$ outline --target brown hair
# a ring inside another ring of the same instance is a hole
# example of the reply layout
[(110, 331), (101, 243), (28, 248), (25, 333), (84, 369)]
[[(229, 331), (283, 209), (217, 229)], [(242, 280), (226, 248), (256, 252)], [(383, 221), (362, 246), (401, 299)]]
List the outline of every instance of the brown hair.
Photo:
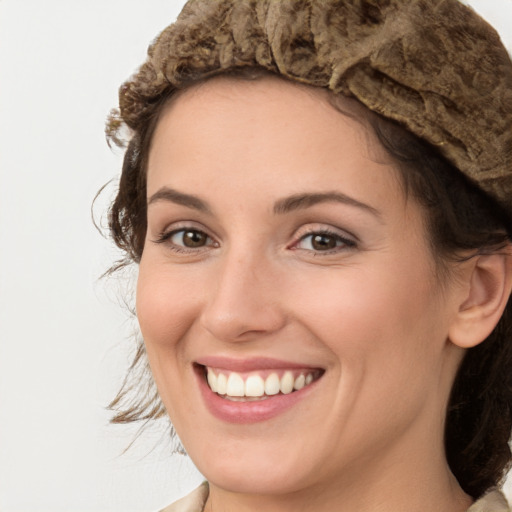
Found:
[[(191, 41), (186, 42), (187, 64), (174, 62), (170, 78), (165, 78), (166, 57), (179, 34), (167, 29), (150, 49), (148, 60), (120, 90), (120, 110), (112, 113), (107, 124), (107, 138), (117, 144), (123, 144), (118, 135), (125, 125), (132, 131), (126, 150), (118, 193), (109, 211), (109, 225), (113, 241), (125, 252), (125, 259), (114, 268), (133, 262), (138, 263), (142, 254), (146, 230), (146, 168), (150, 142), (164, 105), (179, 91), (219, 74), (251, 80), (271, 71), (287, 80), (291, 75), (281, 72), (269, 53), (259, 57), (265, 66), (244, 56), (235, 56), (231, 40), (225, 42), (200, 34), (203, 39), (194, 46)], [(405, 187), (425, 209), (433, 251), (442, 270), (444, 261), (458, 257), (462, 250), (472, 250), (475, 254), (497, 250), (510, 242), (511, 223), (502, 201), (492, 198), (442, 155), (443, 145), (436, 146), (411, 133), (410, 128), (368, 110), (367, 120), (379, 140), (395, 161)], [(512, 346), (510, 335), (512, 324), (512, 305), (508, 304), (500, 322), (488, 339), (476, 347), (468, 350), (459, 370), (453, 387), (446, 418), (445, 446), (449, 465), (464, 491), (476, 498), (490, 488), (499, 484), (510, 464), (511, 455), (508, 443), (512, 426)], [(136, 356), (123, 387), (111, 406), (115, 413), (113, 422), (145, 421), (164, 416), (165, 411), (150, 377), (143, 342), (139, 339)], [(311, 41), (301, 39), (293, 49), (299, 60), (311, 50)], [(222, 60), (223, 50), (240, 63), (227, 65)], [(203, 56), (214, 49), (221, 54), (218, 60)], [(309, 68), (310, 76), (321, 81), (319, 69)], [(200, 21), (184, 8), (197, 26)], [(234, 26), (234, 36), (243, 28)], [(255, 33), (254, 38), (261, 39), (261, 33)], [(368, 17), (377, 17), (372, 10)], [(242, 1), (247, 9), (250, 2)]]

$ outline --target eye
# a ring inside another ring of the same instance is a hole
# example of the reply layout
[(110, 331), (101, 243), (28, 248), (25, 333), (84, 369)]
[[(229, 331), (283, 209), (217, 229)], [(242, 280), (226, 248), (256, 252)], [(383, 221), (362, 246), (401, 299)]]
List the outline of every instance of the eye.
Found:
[(192, 228), (181, 228), (168, 231), (161, 234), (154, 242), (167, 245), (172, 250), (176, 252), (183, 252), (192, 251), (204, 248), (217, 246), (213, 239), (204, 232), (198, 229)]
[(322, 231), (320, 232), (312, 232), (301, 237), (299, 241), (295, 244), (294, 248), (311, 251), (328, 253), (347, 248), (351, 248), (357, 246), (354, 241), (342, 236), (339, 234), (326, 231)]
[(211, 239), (205, 233), (198, 230), (192, 229), (183, 229), (176, 231), (172, 232), (168, 238), (171, 243), (177, 246), (180, 246), (192, 249), (197, 248), (203, 247), (211, 243)]

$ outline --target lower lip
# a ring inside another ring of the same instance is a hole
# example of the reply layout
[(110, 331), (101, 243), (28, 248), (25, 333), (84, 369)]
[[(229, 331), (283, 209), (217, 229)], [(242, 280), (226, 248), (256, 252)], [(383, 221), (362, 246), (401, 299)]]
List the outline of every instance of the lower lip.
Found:
[(207, 407), (211, 414), (222, 421), (238, 424), (243, 424), (254, 423), (269, 420), (283, 413), (292, 407), (308, 395), (311, 389), (315, 387), (316, 381), (302, 389), (288, 394), (281, 394), (259, 401), (251, 401), (245, 402), (228, 400), (221, 397), (216, 393), (211, 390), (206, 381), (202, 368), (196, 368), (196, 376), (198, 380), (201, 393)]

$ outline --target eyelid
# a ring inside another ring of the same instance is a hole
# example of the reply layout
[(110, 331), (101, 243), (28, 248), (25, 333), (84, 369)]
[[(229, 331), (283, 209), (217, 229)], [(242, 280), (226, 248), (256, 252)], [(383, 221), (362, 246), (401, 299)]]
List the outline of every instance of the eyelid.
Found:
[[(150, 241), (157, 244), (167, 244), (169, 248), (178, 252), (191, 252), (196, 253), (211, 247), (218, 247), (218, 243), (213, 235), (209, 231), (209, 230), (193, 221), (182, 221), (173, 223), (167, 226), (159, 232), (156, 238)], [(204, 234), (211, 243), (207, 243), (206, 245), (195, 248), (176, 244), (171, 242), (170, 239), (178, 233), (188, 231), (195, 231)]]
[(210, 236), (205, 232), (196, 228), (179, 228), (175, 229), (169, 230), (162, 232), (154, 242), (157, 243), (163, 243), (167, 241), (177, 234), (183, 232), (197, 232), (205, 235), (208, 239), (213, 240), (211, 236)]
[(331, 225), (330, 223), (310, 222), (299, 227), (296, 231), (296, 235), (297, 239), (309, 234), (320, 233), (327, 233), (344, 238), (353, 240), (355, 242), (359, 243), (360, 241), (358, 237), (353, 233), (347, 229)]
[[(316, 224), (318, 225), (310, 225), (298, 230), (294, 240), (289, 247), (291, 249), (308, 251), (317, 254), (322, 254), (326, 255), (336, 253), (357, 247), (359, 243), (359, 239), (354, 235), (344, 230), (330, 226)], [(341, 241), (343, 245), (332, 249), (323, 251), (311, 249), (305, 249), (298, 247), (299, 243), (311, 236), (315, 235), (325, 235), (333, 237)]]

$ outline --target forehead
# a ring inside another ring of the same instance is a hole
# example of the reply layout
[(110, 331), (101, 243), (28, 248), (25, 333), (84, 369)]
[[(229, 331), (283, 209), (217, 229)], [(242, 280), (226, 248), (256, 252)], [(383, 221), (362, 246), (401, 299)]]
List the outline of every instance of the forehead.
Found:
[[(221, 75), (193, 85), (174, 94), (164, 106), (160, 118), (182, 115), (185, 110), (185, 116), (191, 119), (195, 116), (201, 117), (203, 122), (209, 119), (215, 122), (214, 116), (226, 112), (225, 106), (228, 104), (237, 105), (238, 116), (241, 122), (248, 115), (253, 115), (254, 121), (258, 117), (256, 113), (265, 111), (268, 121), (274, 123), (278, 126), (283, 126), (287, 112), (287, 107), (301, 115), (311, 116), (314, 111), (324, 126), (325, 135), (330, 125), (329, 121), (342, 115), (358, 124), (362, 135), (384, 153), (368, 123), (368, 119), (374, 114), (357, 100), (341, 95), (337, 95), (323, 88), (308, 85), (271, 75), (264, 75), (256, 78), (234, 77)], [(274, 114), (268, 116), (270, 109)], [(310, 124), (309, 130), (315, 128)], [(251, 106), (255, 107), (251, 112)]]
[(188, 178), (193, 180), (193, 173), (208, 173), (217, 180), (233, 166), (241, 172), (258, 164), (260, 175), (281, 175), (295, 165), (296, 179), (306, 170), (313, 176), (321, 177), (342, 161), (349, 168), (352, 161), (362, 159), (387, 169), (392, 166), (391, 160), (376, 138), (367, 121), (367, 109), (354, 100), (334, 96), (326, 90), (294, 83), (275, 77), (265, 77), (250, 81), (238, 78), (218, 77), (189, 88), (173, 97), (164, 108), (156, 128), (150, 149), (148, 165), (148, 187), (152, 186), (163, 161), (167, 172), (188, 168)]

